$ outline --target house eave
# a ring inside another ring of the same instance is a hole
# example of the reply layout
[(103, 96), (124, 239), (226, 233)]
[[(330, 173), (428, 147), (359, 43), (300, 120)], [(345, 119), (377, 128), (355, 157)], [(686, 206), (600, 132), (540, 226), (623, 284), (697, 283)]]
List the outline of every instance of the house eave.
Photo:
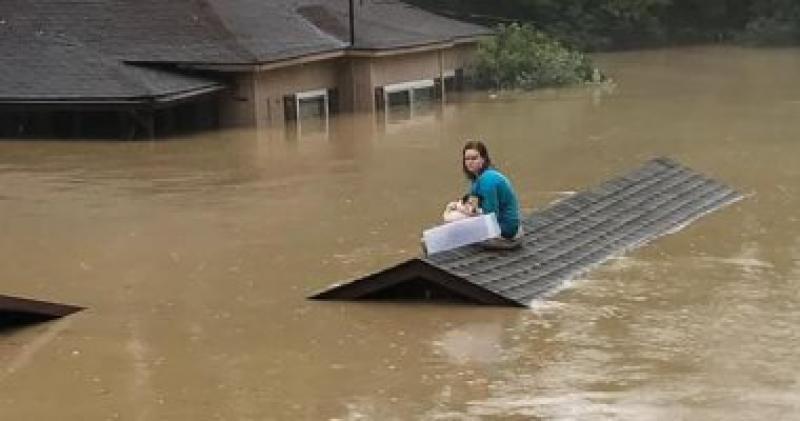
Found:
[(451, 48), (460, 45), (476, 43), (490, 35), (463, 37), (451, 40), (404, 46), (393, 48), (348, 48), (285, 58), (273, 61), (257, 63), (238, 63), (222, 64), (200, 63), (179, 63), (178, 67), (186, 69), (236, 73), (247, 72), (261, 72), (337, 58), (376, 58), (441, 50)]
[(391, 267), (379, 272), (347, 283), (335, 285), (317, 293), (308, 298), (322, 300), (351, 300), (366, 299), (373, 294), (419, 277), (438, 286), (445, 288), (470, 303), (494, 306), (501, 306), (524, 307), (521, 303), (499, 294), (489, 289), (478, 286), (423, 259), (414, 258)]
[(49, 97), (12, 97), (0, 98), (0, 109), (15, 109), (24, 110), (50, 108), (55, 109), (63, 107), (88, 109), (97, 108), (103, 109), (114, 108), (135, 108), (148, 107), (157, 108), (174, 105), (209, 95), (215, 94), (225, 89), (224, 85), (214, 85), (208, 87), (156, 96), (140, 97), (91, 97), (81, 96)]
[(476, 43), (487, 36), (472, 36), (470, 37), (464, 37), (456, 39), (444, 41), (439, 41), (422, 44), (416, 44), (388, 49), (378, 48), (360, 48), (348, 50), (348, 55), (355, 57), (381, 57), (432, 51), (433, 50), (441, 50), (454, 47), (460, 45)]

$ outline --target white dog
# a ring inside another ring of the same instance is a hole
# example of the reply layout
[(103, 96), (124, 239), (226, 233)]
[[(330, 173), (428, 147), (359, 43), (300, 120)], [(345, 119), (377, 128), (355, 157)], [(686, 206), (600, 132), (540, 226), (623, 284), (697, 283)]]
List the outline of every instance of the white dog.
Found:
[(446, 206), (442, 216), (445, 222), (451, 222), (482, 214), (481, 209), (477, 206), (478, 201), (476, 197), (472, 196), (466, 196), (461, 200), (448, 203)]

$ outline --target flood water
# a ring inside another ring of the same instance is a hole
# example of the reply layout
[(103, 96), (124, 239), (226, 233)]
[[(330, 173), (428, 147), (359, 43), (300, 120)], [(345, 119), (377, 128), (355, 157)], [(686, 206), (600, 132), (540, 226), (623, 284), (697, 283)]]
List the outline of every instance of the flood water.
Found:
[[(492, 97), (485, 93), (465, 96), (438, 113), (376, 126), (374, 116), (343, 117), (332, 122), (328, 136), (316, 131), (289, 142), (278, 133), (229, 131), (158, 142), (1, 141), (0, 150), (0, 293), (76, 304), (89, 308), (65, 319), (0, 334), (0, 420), (531, 420), (797, 419), (800, 408), (800, 122), (800, 49), (756, 50), (720, 46), (606, 54), (595, 58), (615, 84)], [(655, 156), (670, 156), (751, 196), (681, 230), (607, 263), (526, 309), (429, 304), (313, 302), (304, 297), (335, 282), (354, 278), (418, 255), (420, 230), (438, 222), (443, 204), (461, 195), (466, 185), (460, 172), (460, 146), (465, 137), (487, 138), (494, 162), (512, 178), (526, 212), (635, 167)]]

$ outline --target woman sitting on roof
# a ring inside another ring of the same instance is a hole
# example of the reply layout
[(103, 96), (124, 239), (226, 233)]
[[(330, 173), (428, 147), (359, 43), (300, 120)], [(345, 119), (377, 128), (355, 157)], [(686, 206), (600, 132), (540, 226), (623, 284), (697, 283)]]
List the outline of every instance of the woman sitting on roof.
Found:
[(495, 213), (500, 227), (501, 237), (485, 241), (483, 245), (489, 248), (513, 248), (519, 246), (522, 233), (518, 200), (510, 181), (492, 165), (487, 148), (482, 141), (468, 140), (463, 148), (463, 160), (462, 167), (466, 176), (471, 182), (469, 195), (473, 202), (477, 201), (477, 206), (483, 214)]

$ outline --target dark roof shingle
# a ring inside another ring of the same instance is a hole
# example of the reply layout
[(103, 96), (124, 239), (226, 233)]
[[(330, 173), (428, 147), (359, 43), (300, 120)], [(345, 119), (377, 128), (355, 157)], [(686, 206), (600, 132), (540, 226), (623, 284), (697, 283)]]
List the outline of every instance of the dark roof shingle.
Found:
[[(3, 0), (0, 4), (0, 25), (14, 27), (17, 33), (31, 36), (43, 32), (54, 38), (66, 37), (122, 61), (219, 64), (263, 63), (315, 53), (339, 50), (349, 47), (349, 39), (343, 39), (341, 33), (328, 33), (325, 26), (319, 28), (304, 10), (326, 10), (329, 22), (348, 29), (347, 0), (312, 1), (308, 0), (105, 0), (101, 1), (41, 0)], [(383, 0), (379, 2), (356, 2), (356, 48), (371, 49), (387, 49), (449, 41), (490, 33), (486, 28), (445, 18), (397, 1)]]
[(7, 29), (0, 28), (0, 51), (4, 52), (0, 70), (0, 102), (11, 102), (18, 103), (52, 101), (113, 101), (141, 99), (153, 100), (170, 95), (219, 89), (223, 86), (211, 79), (182, 73), (126, 64), (68, 39), (55, 39), (43, 34), (21, 36)]
[[(342, 28), (349, 28), (347, 12), (348, 0), (168, 0), (1, 0), (0, 6), (0, 102), (24, 98), (108, 98), (165, 95), (178, 91), (209, 88), (215, 83), (212, 79), (129, 66), (133, 63), (183, 65), (256, 64), (272, 62), (318, 53), (340, 51), (350, 47), (349, 40), (344, 38)], [(357, 2), (356, 49), (388, 49), (455, 40), (488, 33), (485, 28), (450, 20), (392, 0)]]

